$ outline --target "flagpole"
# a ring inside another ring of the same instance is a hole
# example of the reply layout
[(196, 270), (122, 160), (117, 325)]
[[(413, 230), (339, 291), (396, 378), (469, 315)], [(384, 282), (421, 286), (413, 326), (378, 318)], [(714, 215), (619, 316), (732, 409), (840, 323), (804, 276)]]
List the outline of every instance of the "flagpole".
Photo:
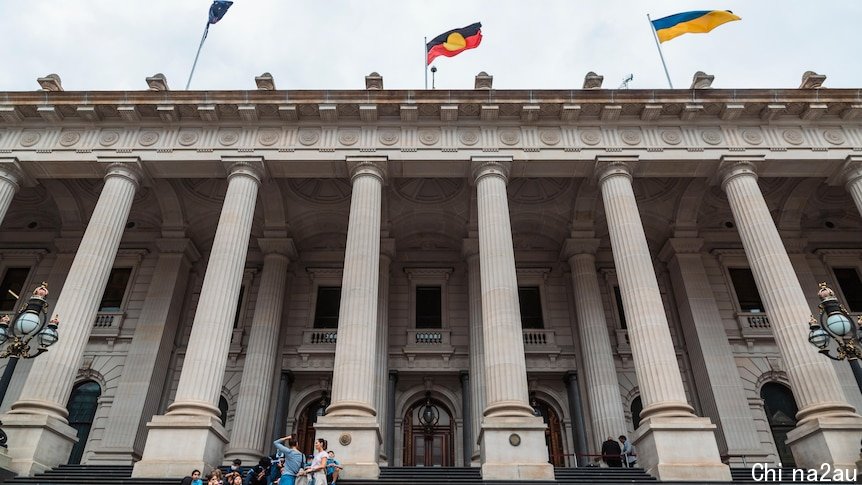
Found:
[(671, 89), (673, 89), (673, 85), (667, 67), (656, 31), (649, 14), (647, 14), (647, 18), (659, 53), (662, 65), (664, 69), (668, 83)]
[(188, 80), (185, 89), (188, 90), (196, 67), (201, 50), (208, 33), (208, 29), (210, 25), (209, 21), (208, 21), (205, 28), (198, 48)]
[(424, 82), (426, 91), (428, 88), (428, 65), (427, 58), (428, 54), (427, 43), (427, 37), (424, 37), (423, 49), (424, 53), (423, 61), (424, 67), (424, 74), (425, 80)]

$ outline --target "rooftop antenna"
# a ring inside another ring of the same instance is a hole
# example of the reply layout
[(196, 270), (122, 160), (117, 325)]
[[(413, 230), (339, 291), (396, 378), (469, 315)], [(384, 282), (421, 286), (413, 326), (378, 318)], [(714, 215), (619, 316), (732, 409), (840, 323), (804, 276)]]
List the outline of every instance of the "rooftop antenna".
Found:
[(619, 87), (618, 89), (629, 89), (629, 85), (633, 80), (634, 77), (633, 74), (629, 74), (622, 82)]

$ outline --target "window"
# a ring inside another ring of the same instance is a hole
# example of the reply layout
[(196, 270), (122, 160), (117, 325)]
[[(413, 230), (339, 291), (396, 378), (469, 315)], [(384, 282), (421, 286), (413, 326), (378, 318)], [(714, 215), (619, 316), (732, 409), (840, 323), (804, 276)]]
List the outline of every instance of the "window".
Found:
[(415, 307), (416, 315), (416, 328), (442, 328), (442, 296), (441, 287), (437, 286), (416, 286), (416, 293)]
[(17, 300), (10, 292), (22, 296), (26, 280), (31, 268), (8, 268), (0, 285), (0, 310), (5, 312), (14, 311)]
[(115, 268), (111, 270), (106, 288), (99, 306), (99, 311), (120, 311), (122, 306), (123, 300), (131, 274), (131, 268)]
[(623, 329), (627, 329), (627, 323), (625, 314), (623, 304), (621, 293), (619, 286), (614, 286), (613, 288), (615, 304), (618, 312), (620, 327)]
[(235, 311), (235, 315), (233, 325), (234, 330), (238, 327), (239, 323), (240, 316), (242, 309), (243, 298), (245, 290), (245, 285), (241, 285), (237, 302), (237, 306)]
[(741, 312), (760, 313), (766, 312), (762, 302), (752, 273), (749, 268), (732, 268), (728, 269), (736, 294)]
[(337, 328), (340, 308), (341, 291), (341, 287), (326, 287), (322, 286), (318, 287), (313, 328)]
[(855, 268), (834, 268), (833, 271), (836, 277), (837, 281), (846, 301), (850, 312), (862, 312), (862, 281), (859, 274)]
[(542, 309), (540, 295), (540, 291), (539, 287), (518, 287), (522, 328), (527, 329), (543, 329), (543, 324)]

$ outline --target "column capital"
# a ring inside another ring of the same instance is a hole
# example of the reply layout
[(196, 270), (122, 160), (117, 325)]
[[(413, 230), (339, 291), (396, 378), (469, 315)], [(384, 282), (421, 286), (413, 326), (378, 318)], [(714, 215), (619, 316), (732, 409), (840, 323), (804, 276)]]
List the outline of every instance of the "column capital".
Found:
[(244, 176), (253, 178), (259, 185), (263, 179), (267, 177), (267, 171), (262, 157), (258, 156), (222, 156), (221, 160), (227, 173), (227, 179), (237, 176)]
[(565, 241), (561, 253), (562, 258), (568, 261), (577, 255), (586, 254), (594, 257), (600, 245), (601, 241), (600, 239), (592, 238), (570, 238)]
[[(3, 179), (15, 186), (15, 190), (17, 191), (27, 178), (26, 174), (20, 165), (17, 157), (0, 157), (0, 179)], [(29, 181), (28, 185), (33, 185), (32, 181)]]
[(379, 179), (381, 183), (386, 183), (388, 175), (388, 156), (349, 156), (345, 159), (352, 184), (358, 177), (365, 176), (371, 176)]
[(112, 177), (122, 177), (127, 179), (134, 183), (136, 187), (140, 187), (141, 183), (145, 180), (146, 174), (140, 161), (140, 157), (126, 157), (100, 156), (98, 158), (99, 162), (105, 164), (105, 179)]
[(572, 382), (577, 382), (578, 378), (578, 373), (575, 371), (569, 370), (564, 374), (562, 379), (564, 383), (568, 385)]
[(669, 238), (660, 251), (658, 256), (661, 261), (666, 262), (670, 261), (673, 256), (681, 254), (700, 254), (702, 248), (704, 244), (704, 239), (700, 238)]
[(598, 155), (596, 159), (594, 174), (599, 185), (608, 178), (614, 176), (623, 176), (632, 179), (639, 157), (637, 156), (626, 156), (622, 155), (614, 156)]
[(200, 259), (200, 254), (191, 239), (183, 238), (160, 238), (155, 240), (155, 244), (160, 253), (182, 253), (188, 258), (189, 262), (194, 263)]
[(461, 253), (462, 257), (468, 260), (479, 256), (479, 242), (477, 238), (466, 238), (462, 240), (462, 248)]
[(841, 170), (842, 178), (848, 189), (849, 189), (851, 185), (862, 180), (862, 156), (858, 155), (851, 155), (847, 157)]
[(725, 190), (727, 183), (734, 178), (741, 176), (749, 176), (757, 178), (757, 166), (764, 161), (763, 156), (749, 155), (725, 155), (721, 157), (719, 166), (716, 174), (720, 181), (722, 190)]
[(470, 375), (469, 376), (469, 371), (465, 370), (461, 370), (459, 373), (459, 378), (462, 383), (466, 382), (464, 381), (469, 381)]
[(380, 243), (380, 253), (381, 259), (386, 258), (390, 263), (394, 260), (396, 253), (395, 238), (381, 238)]
[(502, 178), (506, 184), (508, 184), (511, 167), (514, 158), (510, 156), (472, 156), (470, 165), (472, 182), (476, 185), (482, 177), (489, 176), (494, 176)]
[(258, 238), (257, 241), (260, 248), (264, 255), (276, 254), (284, 256), (290, 260), (297, 260), (298, 254), (292, 238)]

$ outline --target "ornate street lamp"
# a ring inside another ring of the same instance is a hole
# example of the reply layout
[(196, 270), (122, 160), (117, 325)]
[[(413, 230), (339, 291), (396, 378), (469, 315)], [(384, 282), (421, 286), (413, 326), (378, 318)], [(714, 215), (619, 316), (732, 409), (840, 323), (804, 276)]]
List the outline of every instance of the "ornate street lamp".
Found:
[(438, 408), (431, 402), (431, 394), (430, 391), (426, 393), (426, 401), (420, 409), (418, 415), (419, 423), (423, 428), (424, 432), (427, 434), (432, 434), (436, 425), (439, 421), (440, 415)]
[[(0, 358), (10, 358), (0, 380), (0, 403), (4, 399), (18, 360), (35, 358), (48, 350), (59, 338), (57, 328), (59, 323), (57, 315), (48, 322), (47, 317), (48, 304), (45, 299), (48, 294), (47, 283), (43, 283), (36, 288), (25, 306), (11, 319), (6, 315), (0, 316), (0, 346), (7, 345), (0, 353)], [(7, 437), (4, 431), (0, 428), (0, 446), (6, 447)], [(34, 352), (30, 345), (32, 341), (38, 345)], [(19, 297), (10, 291), (13, 296)]]
[[(858, 387), (862, 392), (862, 367), (858, 361), (862, 356), (862, 350), (859, 346), (860, 331), (859, 327), (862, 323), (862, 316), (854, 323), (846, 309), (837, 299), (833, 290), (824, 283), (820, 283), (818, 292), (821, 302), (818, 307), (820, 309), (819, 320), (811, 316), (810, 323), (809, 342), (818, 349), (820, 353), (835, 361), (847, 360), (854, 374)], [(830, 341), (836, 342), (836, 353), (834, 357), (830, 352)]]

